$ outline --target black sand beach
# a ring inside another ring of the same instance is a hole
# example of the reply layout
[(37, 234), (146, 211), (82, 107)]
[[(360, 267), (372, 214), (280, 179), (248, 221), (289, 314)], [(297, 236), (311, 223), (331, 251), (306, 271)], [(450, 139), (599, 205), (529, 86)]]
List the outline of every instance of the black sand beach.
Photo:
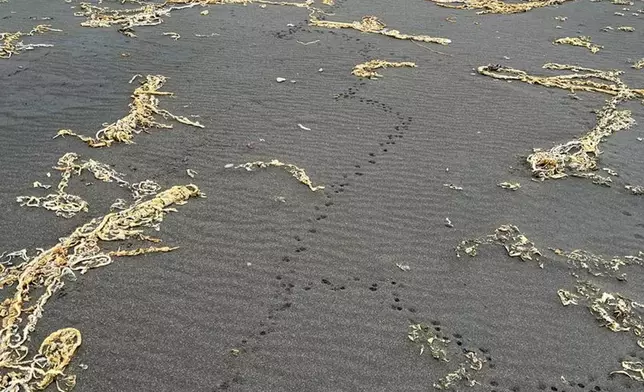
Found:
[[(296, 7), (223, 5), (176, 10), (160, 26), (135, 27), (136, 38), (125, 37), (114, 28), (84, 28), (66, 1), (11, 0), (0, 5), (0, 31), (26, 31), (43, 22), (63, 30), (26, 38), (26, 42), (54, 44), (0, 60), (0, 162), (2, 166), (0, 251), (48, 248), (82, 224), (107, 212), (115, 198), (128, 198), (127, 190), (83, 176), (86, 186), (75, 177), (69, 189), (89, 201), (89, 211), (65, 220), (44, 209), (19, 207), (15, 196), (48, 193), (31, 187), (34, 180), (55, 185), (55, 162), (68, 151), (109, 164), (131, 181), (154, 180), (165, 188), (194, 182), (208, 196), (179, 207), (165, 218), (158, 236), (176, 251), (116, 259), (113, 264), (81, 274), (50, 301), (31, 338), (35, 348), (50, 332), (69, 326), (80, 330), (84, 341), (65, 372), (78, 375), (75, 391), (428, 391), (437, 379), (454, 370), (459, 362), (442, 363), (419, 351), (406, 337), (409, 323), (427, 323), (488, 360), (472, 388), (460, 384), (455, 390), (490, 391), (639, 391), (644, 384), (620, 375), (609, 376), (625, 357), (644, 355), (629, 333), (615, 333), (601, 327), (584, 306), (562, 307), (556, 289), (573, 287), (576, 280), (548, 248), (581, 249), (606, 256), (635, 254), (644, 248), (644, 198), (624, 190), (624, 184), (643, 184), (644, 108), (638, 99), (626, 103), (638, 125), (610, 136), (601, 146), (600, 165), (620, 173), (611, 188), (578, 177), (534, 182), (524, 158), (536, 147), (547, 148), (582, 135), (595, 125), (594, 111), (608, 98), (604, 94), (579, 92), (574, 100), (567, 91), (493, 79), (476, 73), (477, 66), (498, 63), (535, 74), (557, 74), (540, 68), (548, 62), (624, 70), (623, 80), (632, 88), (644, 88), (644, 72), (630, 66), (644, 55), (644, 14), (632, 15), (644, 2), (628, 6), (578, 0), (514, 15), (477, 15), (475, 11), (442, 8), (429, 1), (335, 1), (326, 20), (353, 21), (374, 14), (400, 32), (450, 38), (451, 45), (416, 44), (379, 35), (307, 26), (308, 10)], [(51, 139), (62, 128), (89, 135), (127, 114), (135, 74), (165, 75), (174, 97), (159, 97), (161, 107), (204, 124), (203, 130), (173, 122), (174, 129), (137, 134), (135, 144), (93, 149), (73, 137)], [(542, 252), (543, 267), (508, 256), (501, 246), (481, 246), (478, 257), (456, 257), (454, 249), (461, 240), (487, 235), (506, 222), (517, 226)], [(313, 192), (280, 169), (226, 169), (224, 165), (271, 159), (296, 164), (326, 190)], [(350, 73), (355, 65), (372, 59), (416, 62), (417, 68), (384, 69), (380, 80), (358, 79)], [(633, 265), (626, 281), (600, 280), (602, 287), (644, 302), (643, 268)], [(587, 34), (604, 49), (595, 54), (581, 47), (551, 44), (554, 38)], [(515, 193), (496, 186), (503, 180), (522, 183)], [(175, 41), (163, 32), (178, 32), (182, 37)], [(635, 32), (617, 31), (623, 25), (634, 26)], [(447, 182), (464, 188), (461, 192), (444, 186)]]

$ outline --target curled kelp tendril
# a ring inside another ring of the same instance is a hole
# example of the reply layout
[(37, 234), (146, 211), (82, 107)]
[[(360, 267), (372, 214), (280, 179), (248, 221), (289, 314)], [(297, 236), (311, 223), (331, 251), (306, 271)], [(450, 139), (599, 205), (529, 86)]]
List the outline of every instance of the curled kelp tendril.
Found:
[(591, 51), (592, 53), (596, 53), (602, 49), (603, 47), (592, 42), (590, 37), (586, 36), (581, 36), (577, 37), (564, 37), (556, 39), (553, 43), (556, 44), (565, 44), (575, 46), (584, 47)]
[[(506, 2), (498, 0), (429, 0), (440, 6), (450, 8), (457, 9), (476, 10), (481, 9), (476, 14), (486, 14), (490, 13), (501, 14), (510, 14), (526, 12), (536, 8), (558, 5), (570, 0), (553, 0), (531, 1), (516, 3)], [(453, 5), (453, 3), (457, 3), (460, 5)]]
[(618, 77), (623, 73), (615, 70), (605, 71), (571, 65), (548, 63), (542, 67), (546, 69), (571, 71), (575, 73), (552, 76), (539, 76), (529, 75), (524, 71), (498, 65), (491, 65), (479, 67), (478, 72), (487, 76), (503, 80), (518, 80), (526, 83), (569, 90), (573, 93), (577, 91), (598, 92), (612, 96), (597, 113), (597, 122), (593, 129), (577, 139), (556, 146), (548, 150), (535, 149), (527, 158), (534, 176), (542, 180), (547, 179), (558, 179), (570, 176), (584, 177), (592, 179), (594, 183), (609, 186), (613, 180), (591, 172), (597, 170), (597, 161), (600, 154), (599, 145), (605, 138), (616, 132), (629, 128), (635, 123), (630, 110), (618, 110), (616, 106), (625, 101), (633, 99), (644, 99), (644, 89), (631, 89)]
[(315, 186), (312, 183), (309, 177), (304, 170), (292, 164), (283, 163), (275, 159), (268, 162), (259, 161), (249, 162), (235, 166), (235, 168), (243, 168), (251, 172), (254, 168), (260, 168), (277, 167), (282, 168), (288, 172), (301, 183), (308, 186), (311, 191), (323, 190), (325, 187), (321, 185)]
[(18, 32), (8, 33), (10, 32), (0, 33), (0, 41), (2, 45), (0, 47), (0, 58), (8, 59), (13, 55), (21, 52), (25, 50), (30, 50), (39, 47), (50, 47), (53, 45), (45, 44), (25, 44), (20, 40), (25, 36), (33, 36), (36, 34), (43, 34), (50, 31), (59, 32), (62, 30), (52, 28), (51, 25), (43, 25), (36, 25), (31, 31), (27, 33)]
[(197, 127), (204, 128), (202, 124), (190, 120), (185, 117), (172, 115), (169, 111), (158, 108), (159, 102), (156, 96), (172, 96), (174, 93), (159, 91), (166, 82), (166, 77), (159, 75), (148, 75), (134, 91), (132, 95), (133, 102), (129, 105), (130, 111), (128, 115), (111, 124), (104, 124), (104, 127), (97, 132), (94, 138), (81, 135), (67, 129), (60, 130), (55, 137), (62, 136), (74, 136), (85, 142), (92, 147), (109, 147), (115, 142), (119, 143), (132, 144), (134, 136), (151, 128), (164, 129), (171, 129), (172, 125), (156, 121), (155, 115), (160, 115), (165, 119), (169, 118), (181, 123)]
[(376, 79), (383, 76), (375, 71), (378, 69), (381, 69), (393, 67), (409, 67), (413, 68), (416, 67), (416, 64), (412, 62), (391, 62), (383, 60), (376, 60), (378, 59), (356, 65), (352, 71), (352, 74), (358, 77)]
[(127, 250), (108, 251), (101, 247), (102, 241), (113, 241), (136, 239), (157, 242), (161, 240), (144, 235), (144, 227), (158, 227), (167, 213), (173, 210), (170, 206), (174, 204), (183, 204), (193, 197), (203, 196), (197, 187), (191, 184), (186, 186), (176, 186), (160, 193), (150, 200), (138, 203), (122, 211), (111, 213), (79, 227), (48, 250), (43, 250), (36, 255), (16, 265), (0, 263), (0, 289), (5, 290), (14, 289), (0, 305), (0, 314), (2, 318), (2, 328), (0, 332), (0, 369), (4, 375), (0, 379), (0, 389), (7, 391), (32, 391), (44, 389), (55, 380), (62, 381), (64, 385), (57, 384), (61, 390), (70, 390), (75, 382), (74, 377), (65, 375), (64, 371), (81, 341), (80, 333), (72, 328), (63, 329), (53, 333), (43, 342), (39, 351), (34, 357), (29, 358), (29, 339), (44, 311), (44, 307), (50, 298), (64, 286), (64, 278), (73, 278), (77, 272), (84, 275), (88, 270), (111, 264), (114, 257), (171, 251), (177, 248), (165, 247), (150, 247)]
[(613, 371), (609, 374), (621, 374), (626, 376), (635, 381), (644, 382), (644, 362), (640, 361), (635, 361), (625, 360), (621, 362), (622, 370)]
[(481, 238), (461, 241), (455, 250), (457, 257), (461, 257), (461, 254), (464, 253), (471, 257), (477, 256), (479, 245), (492, 244), (502, 245), (510, 257), (517, 257), (524, 261), (530, 261), (534, 259), (539, 262), (539, 266), (543, 269), (543, 263), (538, 259), (542, 255), (533, 242), (528, 239), (516, 226), (507, 224), (501, 226), (495, 230), (495, 233)]
[(644, 58), (641, 59), (635, 62), (632, 66), (632, 68), (639, 69), (643, 69), (644, 67)]
[(451, 43), (451, 39), (434, 37), (423, 35), (409, 35), (400, 33), (398, 30), (388, 29), (386, 24), (377, 17), (375, 16), (364, 16), (361, 21), (347, 22), (338, 22), (321, 20), (313, 13), (311, 13), (309, 23), (312, 27), (333, 28), (339, 29), (342, 28), (348, 28), (357, 30), (366, 33), (370, 33), (379, 34), (403, 40), (408, 40), (435, 43), (445, 45)]

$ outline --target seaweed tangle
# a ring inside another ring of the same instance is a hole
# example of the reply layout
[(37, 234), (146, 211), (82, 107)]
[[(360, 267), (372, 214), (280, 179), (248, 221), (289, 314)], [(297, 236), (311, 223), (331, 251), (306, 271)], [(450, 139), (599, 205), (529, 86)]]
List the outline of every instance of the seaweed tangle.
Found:
[[(235, 166), (233, 168), (243, 168), (250, 172), (254, 168), (258, 168), (279, 167), (284, 169), (300, 182), (303, 184), (308, 186), (311, 191), (323, 190), (325, 187), (321, 185), (315, 186), (312, 183), (309, 177), (304, 170), (292, 164), (283, 163), (275, 159), (268, 162), (259, 161), (249, 162)], [(230, 164), (225, 166), (229, 168), (234, 166)]]
[(45, 44), (24, 44), (21, 39), (25, 36), (33, 36), (37, 34), (43, 34), (50, 31), (59, 32), (63, 30), (54, 29), (49, 25), (36, 25), (29, 33), (16, 32), (10, 33), (8, 32), (0, 33), (0, 43), (2, 44), (0, 47), (0, 58), (7, 59), (25, 50), (30, 50), (39, 47), (50, 47), (53, 45)]
[[(79, 196), (67, 193), (70, 179), (74, 176), (79, 176), (85, 171), (92, 173), (95, 179), (105, 182), (115, 182), (121, 187), (128, 188), (136, 202), (147, 196), (155, 195), (160, 188), (157, 183), (149, 180), (131, 184), (123, 179), (124, 175), (116, 171), (107, 165), (92, 159), (80, 161), (77, 153), (67, 153), (61, 157), (53, 168), (61, 172), (61, 179), (56, 187), (56, 192), (43, 197), (33, 196), (18, 196), (16, 200), (23, 206), (44, 208), (55, 212), (59, 217), (70, 218), (81, 212), (88, 212), (88, 203)], [(43, 188), (50, 188), (35, 181), (34, 185)]]
[(517, 257), (524, 261), (532, 261), (534, 259), (539, 262), (539, 265), (542, 269), (544, 264), (539, 261), (539, 257), (542, 256), (541, 252), (536, 248), (535, 244), (531, 241), (519, 230), (517, 226), (507, 224), (501, 226), (495, 230), (494, 234), (480, 238), (461, 241), (455, 250), (457, 257), (461, 257), (461, 254), (464, 253), (471, 257), (477, 256), (479, 246), (489, 244), (495, 244), (503, 246), (510, 257)]
[(597, 169), (597, 161), (600, 154), (599, 144), (607, 137), (616, 132), (629, 128), (635, 123), (630, 110), (618, 110), (616, 106), (625, 101), (635, 99), (644, 99), (644, 89), (631, 89), (619, 77), (623, 72), (615, 70), (605, 71), (565, 64), (547, 63), (542, 67), (546, 69), (571, 71), (572, 73), (553, 76), (540, 76), (530, 75), (524, 71), (498, 65), (481, 66), (477, 69), (480, 74), (503, 80), (516, 80), (531, 84), (564, 89), (574, 93), (578, 91), (603, 93), (611, 96), (602, 108), (596, 112), (597, 120), (595, 127), (577, 139), (556, 146), (548, 150), (536, 149), (528, 156), (527, 161), (531, 167), (533, 176), (542, 180), (547, 179), (558, 179), (570, 176), (590, 178), (597, 184), (610, 185), (611, 179), (594, 173)]
[(587, 36), (580, 36), (578, 37), (564, 37), (556, 39), (553, 43), (556, 44), (565, 44), (574, 46), (585, 47), (593, 53), (597, 53), (597, 52), (604, 47), (591, 42), (591, 38)]
[(413, 68), (416, 67), (416, 64), (412, 62), (391, 62), (383, 60), (372, 60), (367, 62), (356, 65), (352, 71), (352, 74), (358, 77), (376, 79), (383, 76), (375, 71), (378, 69), (393, 67), (409, 67)]
[(643, 69), (644, 67), (644, 58), (641, 59), (635, 62), (632, 66), (632, 68), (639, 69)]
[[(490, 13), (501, 14), (510, 14), (526, 12), (536, 8), (540, 8), (549, 6), (558, 5), (570, 0), (554, 0), (530, 1), (518, 3), (511, 3), (498, 0), (429, 0), (440, 6), (455, 9), (478, 10), (477, 14), (486, 14)], [(457, 3), (460, 5), (453, 5), (453, 3)]]
[(172, 125), (160, 122), (155, 119), (155, 115), (161, 115), (165, 120), (169, 118), (181, 123), (197, 127), (204, 128), (199, 122), (194, 122), (185, 117), (176, 116), (164, 109), (158, 108), (159, 102), (157, 96), (172, 96), (174, 93), (159, 91), (166, 82), (166, 77), (159, 75), (147, 75), (145, 80), (134, 91), (132, 95), (133, 102), (129, 105), (130, 109), (129, 114), (113, 123), (106, 125), (96, 133), (95, 137), (91, 137), (80, 135), (68, 129), (59, 130), (56, 136), (75, 136), (92, 147), (109, 147), (115, 142), (119, 143), (132, 144), (134, 136), (151, 128), (166, 129), (171, 129)]
[[(291, 6), (310, 9), (314, 1), (310, 0), (303, 2), (270, 1), (268, 0), (167, 0), (166, 3), (173, 4), (192, 4), (207, 5), (205, 4), (214, 5), (222, 5), (239, 4), (244, 5), (253, 4), (268, 5), (287, 6)], [(326, 3), (324, 4), (331, 5)]]
[(398, 39), (435, 43), (445, 45), (451, 43), (451, 40), (446, 38), (433, 37), (424, 35), (409, 35), (400, 33), (400, 31), (392, 29), (388, 29), (386, 24), (377, 17), (375, 16), (364, 16), (361, 21), (347, 22), (338, 22), (321, 20), (312, 12), (309, 19), (309, 25), (316, 27), (331, 28), (337, 29), (346, 28), (354, 29), (366, 33), (380, 34)]
[[(122, 211), (111, 213), (91, 221), (73, 231), (70, 235), (59, 240), (57, 244), (47, 250), (41, 249), (37, 255), (29, 257), (24, 250), (10, 254), (9, 259), (0, 264), (0, 288), (6, 291), (13, 290), (0, 305), (0, 314), (2, 318), (2, 328), (0, 332), (0, 368), (3, 374), (0, 380), (0, 387), (4, 391), (29, 391), (43, 390), (55, 380), (59, 390), (70, 390), (75, 384), (75, 376), (66, 374), (65, 370), (81, 342), (81, 333), (75, 328), (65, 328), (52, 333), (43, 341), (37, 354), (30, 357), (28, 344), (38, 322), (42, 318), (45, 306), (51, 297), (63, 287), (66, 279), (74, 279), (77, 272), (83, 274), (92, 269), (105, 266), (113, 262), (114, 257), (129, 256), (151, 253), (173, 251), (174, 247), (147, 247), (135, 249), (110, 251), (102, 248), (102, 242), (135, 239), (157, 243), (159, 239), (145, 235), (143, 228), (148, 227), (158, 228), (167, 213), (175, 210), (170, 206), (184, 204), (192, 197), (202, 196), (198, 188), (192, 185), (176, 186), (160, 193), (150, 200), (136, 204)], [(15, 265), (10, 259), (17, 256), (23, 259)]]

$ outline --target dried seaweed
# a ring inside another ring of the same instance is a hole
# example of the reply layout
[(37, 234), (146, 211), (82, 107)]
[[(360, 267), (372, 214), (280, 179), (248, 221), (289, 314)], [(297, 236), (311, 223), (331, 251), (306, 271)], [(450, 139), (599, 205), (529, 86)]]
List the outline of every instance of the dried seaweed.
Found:
[(280, 1), (258, 0), (167, 0), (166, 3), (171, 4), (188, 4), (211, 5), (227, 5), (238, 4), (242, 5), (255, 4), (266, 5), (289, 6), (311, 9), (311, 5), (315, 2), (312, 0), (308, 0), (304, 2), (292, 2)]
[(527, 157), (527, 161), (531, 166), (533, 175), (540, 179), (558, 179), (573, 175), (580, 177), (591, 178), (595, 183), (609, 185), (612, 180), (591, 173), (597, 169), (597, 160), (600, 153), (599, 145), (605, 138), (618, 131), (627, 129), (635, 123), (629, 110), (618, 110), (617, 105), (627, 100), (634, 99), (644, 99), (644, 89), (631, 89), (618, 77), (623, 73), (617, 70), (605, 71), (571, 65), (548, 63), (542, 67), (546, 69), (571, 71), (575, 73), (552, 76), (538, 76), (530, 75), (523, 71), (507, 67), (496, 65), (483, 66), (478, 68), (479, 73), (501, 80), (518, 80), (526, 83), (569, 90), (573, 93), (577, 91), (598, 92), (612, 96), (597, 113), (597, 122), (594, 128), (579, 138), (556, 146), (548, 150), (535, 149), (533, 153)]
[(21, 39), (26, 36), (33, 36), (37, 34), (43, 34), (50, 31), (59, 32), (63, 30), (54, 29), (49, 25), (43, 25), (36, 25), (32, 30), (27, 33), (17, 32), (12, 33), (8, 32), (0, 33), (0, 41), (2, 44), (0, 47), (0, 59), (9, 59), (12, 55), (17, 54), (25, 50), (30, 50), (39, 47), (50, 47), (54, 45), (46, 44), (24, 44)]
[(626, 184), (625, 189), (629, 190), (632, 194), (637, 195), (644, 195), (644, 186), (639, 185), (635, 186), (631, 185), (627, 185)]
[(639, 69), (643, 69), (644, 67), (644, 58), (641, 59), (635, 62), (632, 66), (632, 68)]
[(400, 33), (398, 30), (388, 29), (386, 24), (377, 17), (375, 16), (364, 16), (361, 21), (347, 22), (337, 22), (321, 20), (312, 12), (309, 19), (309, 25), (316, 27), (340, 29), (345, 28), (355, 29), (364, 33), (371, 33), (384, 35), (403, 40), (408, 40), (424, 42), (430, 42), (445, 45), (451, 43), (451, 39), (434, 37), (423, 35), (409, 35)]
[(454, 389), (459, 384), (463, 383), (467, 386), (472, 387), (480, 383), (474, 379), (474, 373), (482, 370), (485, 360), (472, 351), (470, 351), (464, 354), (466, 360), (460, 364), (458, 369), (456, 371), (449, 373), (441, 378), (433, 384), (434, 388), (441, 390), (450, 389)]
[[(455, 9), (478, 10), (477, 14), (486, 14), (490, 13), (501, 14), (510, 14), (526, 12), (536, 8), (540, 8), (549, 6), (558, 5), (570, 0), (543, 0), (529, 1), (518, 3), (511, 3), (498, 0), (429, 0), (440, 6)], [(453, 5), (453, 3), (459, 3), (459, 5)]]
[(502, 182), (496, 185), (502, 188), (510, 190), (515, 191), (521, 188), (521, 187), (520, 183), (516, 182)]
[(68, 129), (59, 130), (56, 136), (75, 136), (92, 147), (109, 147), (115, 142), (119, 143), (132, 144), (134, 136), (151, 128), (166, 129), (171, 129), (173, 125), (159, 122), (155, 119), (155, 115), (161, 115), (165, 120), (169, 118), (181, 123), (197, 127), (204, 128), (202, 124), (192, 121), (185, 117), (176, 116), (164, 109), (158, 108), (159, 102), (157, 96), (173, 96), (171, 92), (158, 91), (166, 83), (166, 77), (159, 75), (147, 75), (146, 79), (134, 91), (132, 95), (133, 102), (129, 105), (130, 109), (129, 114), (113, 123), (109, 124), (104, 124), (94, 137), (80, 135)]
[[(572, 304), (576, 305), (580, 303), (586, 306), (595, 317), (601, 326), (606, 328), (614, 332), (628, 332), (632, 333), (638, 345), (644, 349), (644, 321), (642, 317), (642, 310), (644, 306), (626, 297), (619, 293), (605, 292), (599, 287), (588, 281), (578, 281), (575, 287), (576, 292), (574, 294), (565, 290), (558, 290), (564, 293), (564, 297), (560, 294), (560, 298), (564, 305)], [(575, 298), (575, 302), (569, 301), (565, 303), (564, 298)]]
[(72, 328), (62, 329), (51, 334), (43, 342), (38, 353), (30, 358), (28, 345), (31, 334), (43, 315), (44, 307), (52, 296), (64, 286), (64, 279), (74, 279), (77, 272), (84, 275), (88, 270), (111, 264), (114, 257), (127, 256), (158, 252), (168, 252), (177, 248), (155, 247), (111, 251), (101, 248), (101, 242), (135, 239), (157, 242), (161, 240), (144, 235), (144, 227), (158, 227), (167, 213), (173, 210), (170, 206), (184, 204), (191, 198), (202, 195), (195, 185), (172, 187), (150, 200), (136, 204), (125, 210), (108, 214), (79, 227), (48, 250), (44, 250), (16, 265), (6, 261), (0, 264), (0, 289), (13, 290), (0, 305), (0, 314), (2, 318), (2, 329), (0, 333), (0, 368), (3, 373), (0, 386), (4, 391), (28, 391), (42, 390), (56, 380), (64, 384), (56, 382), (60, 390), (69, 390), (75, 385), (75, 377), (64, 372), (81, 341), (80, 331)]
[(275, 159), (268, 162), (259, 161), (249, 162), (235, 166), (235, 168), (244, 168), (248, 171), (252, 171), (255, 167), (256, 168), (281, 167), (288, 172), (301, 183), (307, 185), (311, 191), (323, 190), (325, 186), (314, 186), (311, 181), (309, 177), (304, 170), (292, 164), (283, 163)]
[(437, 336), (432, 327), (424, 324), (410, 324), (408, 332), (408, 339), (419, 347), (420, 355), (421, 355), (427, 350), (433, 358), (440, 361), (449, 362), (447, 351), (446, 352), (450, 340), (446, 338)]
[(55, 212), (59, 217), (70, 218), (80, 212), (88, 212), (88, 203), (78, 195), (69, 194), (67, 190), (70, 179), (74, 176), (79, 176), (85, 171), (90, 172), (98, 180), (105, 182), (115, 182), (121, 187), (128, 188), (137, 202), (147, 196), (155, 195), (160, 188), (156, 182), (149, 180), (131, 184), (124, 179), (124, 175), (116, 171), (106, 164), (91, 159), (87, 160), (79, 160), (79, 156), (75, 153), (65, 153), (53, 168), (61, 172), (61, 179), (56, 188), (56, 192), (42, 197), (34, 196), (18, 196), (16, 200), (23, 206), (44, 208)]
[(574, 46), (585, 47), (593, 53), (597, 53), (597, 52), (604, 47), (591, 42), (591, 38), (587, 36), (579, 36), (577, 37), (564, 37), (556, 39), (553, 43), (556, 44), (565, 44)]
[(565, 258), (571, 268), (584, 270), (589, 274), (596, 277), (614, 277), (620, 280), (626, 280), (626, 274), (621, 272), (620, 268), (626, 266), (637, 265), (644, 266), (644, 252), (640, 251), (637, 255), (615, 256), (609, 258), (586, 251), (578, 249), (568, 252), (558, 249), (552, 249), (554, 253)]
[(352, 71), (352, 74), (358, 77), (374, 79), (384, 76), (376, 72), (377, 69), (393, 67), (409, 67), (413, 68), (416, 67), (416, 64), (412, 62), (391, 62), (383, 60), (372, 60), (367, 62), (356, 65)]
[(622, 370), (613, 371), (609, 374), (620, 374), (625, 375), (631, 379), (640, 382), (644, 382), (644, 363), (641, 361), (630, 361), (626, 360), (621, 362)]
[(481, 238), (461, 241), (456, 248), (457, 257), (461, 257), (461, 253), (464, 253), (471, 257), (477, 256), (479, 245), (493, 244), (502, 245), (510, 257), (517, 257), (524, 261), (532, 261), (534, 256), (535, 261), (539, 262), (539, 266), (543, 269), (543, 263), (539, 261), (539, 257), (542, 256), (541, 252), (536, 248), (535, 244), (531, 241), (519, 230), (517, 226), (507, 224), (501, 226), (495, 230), (495, 233)]
[(636, 30), (633, 27), (629, 26), (619, 26), (617, 29), (617, 30), (625, 32), (633, 32)]

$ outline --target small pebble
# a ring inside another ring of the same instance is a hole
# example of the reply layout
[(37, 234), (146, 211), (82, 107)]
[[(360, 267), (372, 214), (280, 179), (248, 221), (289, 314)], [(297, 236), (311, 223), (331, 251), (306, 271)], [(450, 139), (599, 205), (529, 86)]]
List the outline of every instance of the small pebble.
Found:
[(286, 81), (286, 79), (281, 77), (277, 77), (276, 80), (278, 83), (282, 83), (282, 82)]

